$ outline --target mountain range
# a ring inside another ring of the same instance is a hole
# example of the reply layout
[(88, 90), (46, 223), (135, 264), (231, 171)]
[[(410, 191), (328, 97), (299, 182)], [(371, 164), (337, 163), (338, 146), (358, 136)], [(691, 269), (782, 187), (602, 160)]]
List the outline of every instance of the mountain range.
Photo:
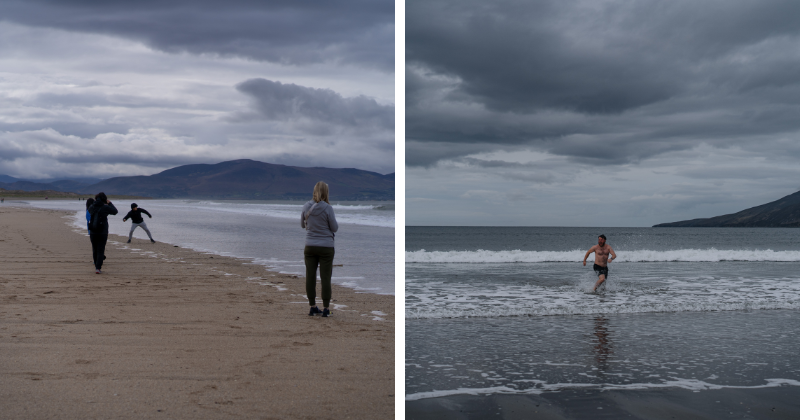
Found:
[[(329, 184), (331, 200), (394, 200), (394, 173), (386, 175), (352, 168), (339, 169), (318, 167), (308, 168), (273, 164), (245, 159), (212, 164), (193, 164), (176, 167), (153, 175), (117, 177), (103, 180), (62, 179), (46, 183), (33, 182), (0, 175), (0, 189), (33, 191), (46, 189), (91, 194), (102, 191), (109, 195), (125, 195), (161, 198), (230, 199), (285, 199), (289, 200), (310, 199), (314, 185), (320, 180)], [(13, 182), (1, 182), (10, 178)]]
[(669, 223), (658, 224), (652, 227), (800, 227), (800, 191), (799, 191), (772, 202), (751, 208), (736, 213), (707, 218), (695, 219)]

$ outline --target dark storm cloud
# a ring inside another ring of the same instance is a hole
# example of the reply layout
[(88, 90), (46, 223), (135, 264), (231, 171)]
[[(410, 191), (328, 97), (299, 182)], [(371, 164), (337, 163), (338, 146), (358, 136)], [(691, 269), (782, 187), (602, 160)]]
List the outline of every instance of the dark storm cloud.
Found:
[(371, 126), (386, 130), (394, 130), (394, 107), (379, 104), (373, 99), (362, 96), (350, 98), (345, 98), (330, 89), (318, 89), (272, 81), (259, 78), (248, 80), (237, 85), (237, 90), (254, 98), (259, 114), (264, 118), (270, 120), (291, 120), (304, 119), (347, 126), (358, 127)]
[(330, 61), (378, 68), (391, 72), (394, 66), (394, 2), (385, 0), (361, 0), (277, 1), (243, 0), (220, 1), (200, 0), (161, 1), (151, 0), (133, 2), (120, 0), (103, 1), (75, 0), (56, 1), (36, 0), (11, 0), (0, 3), (0, 19), (28, 25), (125, 37), (143, 42), (154, 48), (169, 52), (208, 53), (281, 63), (298, 65)]
[[(474, 153), (475, 145), (528, 146), (595, 164), (616, 164), (632, 162), (673, 151), (690, 149), (703, 142), (719, 147), (750, 146), (757, 137), (763, 150), (771, 148), (767, 136), (793, 136), (800, 128), (800, 52), (797, 47), (800, 37), (800, 3), (792, 1), (714, 1), (704, 2), (584, 1), (432, 1), (413, 1), (407, 4), (407, 136), (414, 150), (406, 156), (408, 165), (429, 165), (438, 160)], [(429, 142), (432, 153), (424, 151)]]

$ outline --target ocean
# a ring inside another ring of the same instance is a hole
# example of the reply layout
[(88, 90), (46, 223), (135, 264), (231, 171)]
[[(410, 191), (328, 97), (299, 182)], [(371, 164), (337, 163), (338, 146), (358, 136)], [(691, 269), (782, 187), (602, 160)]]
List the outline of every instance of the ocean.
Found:
[[(533, 394), (566, 389), (645, 389), (682, 388), (701, 392), (708, 389), (800, 386), (800, 335), (800, 229), (477, 227), (406, 227), (406, 401), (459, 394)], [(610, 264), (606, 289), (596, 295), (588, 294), (597, 279), (591, 267), (595, 257), (591, 254), (585, 267), (580, 262), (601, 233), (606, 235), (618, 258)]]
[[(151, 213), (153, 217), (144, 219), (155, 240), (213, 254), (243, 258), (280, 272), (304, 276), (303, 252), (305, 232), (300, 226), (300, 214), (303, 202), (279, 201), (171, 200), (136, 200), (137, 204)], [(331, 202), (340, 226), (335, 239), (335, 264), (332, 281), (337, 284), (364, 292), (383, 294), (394, 294), (394, 202)], [(86, 229), (85, 201), (69, 200), (31, 200), (21, 203), (40, 208), (70, 210), (76, 213), (68, 222), (78, 229)], [(110, 233), (127, 236), (132, 222), (123, 222), (122, 218), (130, 209), (131, 200), (113, 200), (120, 214), (110, 218)], [(145, 250), (149, 241), (143, 229), (136, 229), (132, 243), (127, 246)], [(6, 205), (20, 205), (12, 202), (7, 200)]]

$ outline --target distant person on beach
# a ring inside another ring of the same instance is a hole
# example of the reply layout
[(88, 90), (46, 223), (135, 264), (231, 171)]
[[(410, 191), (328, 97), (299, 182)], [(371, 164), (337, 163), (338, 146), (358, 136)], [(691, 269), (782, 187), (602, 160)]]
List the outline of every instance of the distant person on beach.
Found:
[(130, 228), (129, 237), (127, 243), (130, 243), (135, 229), (140, 226), (147, 234), (150, 239), (151, 243), (155, 243), (150, 232), (145, 223), (141, 214), (142, 213), (146, 214), (150, 218), (152, 218), (151, 214), (144, 209), (138, 207), (136, 203), (131, 203), (131, 209), (126, 215), (123, 219), (123, 222), (130, 218), (132, 221), (131, 230)]
[[(599, 286), (605, 282), (608, 276), (608, 269), (607, 264), (613, 261), (617, 257), (611, 246), (606, 244), (606, 239), (605, 235), (599, 235), (598, 240), (598, 244), (593, 246), (587, 251), (583, 260), (583, 265), (586, 266), (586, 261), (590, 254), (594, 252), (595, 254), (595, 262), (593, 268), (598, 276), (598, 280), (594, 286), (592, 292), (596, 292)], [(609, 253), (611, 256), (609, 259)]]
[(118, 211), (104, 193), (101, 192), (95, 196), (95, 201), (89, 209), (90, 217), (89, 227), (90, 231), (90, 239), (92, 243), (93, 253), (93, 260), (95, 264), (96, 274), (101, 274), (102, 263), (105, 258), (104, 252), (108, 237), (108, 216), (118, 214)]
[[(338, 229), (338, 224), (335, 217), (333, 209), (329, 202), (329, 188), (325, 182), (320, 181), (314, 187), (312, 200), (304, 204), (301, 215), (301, 227), (307, 230), (304, 251), (304, 258), (306, 269), (306, 289), (310, 307), (309, 316), (320, 314), (327, 318), (330, 314), (329, 306), (332, 293), (331, 282), (334, 253), (334, 236)], [(321, 312), (316, 305), (316, 289), (317, 265), (319, 267), (321, 286), (321, 294), (324, 308)]]

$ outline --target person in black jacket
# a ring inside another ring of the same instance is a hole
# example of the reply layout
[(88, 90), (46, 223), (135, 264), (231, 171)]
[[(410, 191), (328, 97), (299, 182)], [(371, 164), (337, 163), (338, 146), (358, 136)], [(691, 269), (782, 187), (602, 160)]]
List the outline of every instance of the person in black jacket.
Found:
[(129, 237), (127, 243), (130, 243), (131, 241), (134, 230), (138, 227), (142, 227), (147, 234), (150, 239), (151, 243), (155, 243), (149, 230), (143, 220), (141, 213), (145, 214), (150, 218), (152, 218), (151, 214), (144, 209), (138, 207), (136, 203), (131, 203), (131, 211), (123, 218), (123, 222), (130, 218), (132, 221), (132, 225), (129, 233)]
[(91, 232), (90, 237), (93, 249), (93, 259), (96, 269), (96, 274), (101, 274), (101, 270), (104, 258), (104, 252), (108, 237), (108, 215), (117, 215), (118, 211), (104, 193), (101, 192), (95, 196), (95, 201), (89, 209), (90, 217), (89, 227)]

